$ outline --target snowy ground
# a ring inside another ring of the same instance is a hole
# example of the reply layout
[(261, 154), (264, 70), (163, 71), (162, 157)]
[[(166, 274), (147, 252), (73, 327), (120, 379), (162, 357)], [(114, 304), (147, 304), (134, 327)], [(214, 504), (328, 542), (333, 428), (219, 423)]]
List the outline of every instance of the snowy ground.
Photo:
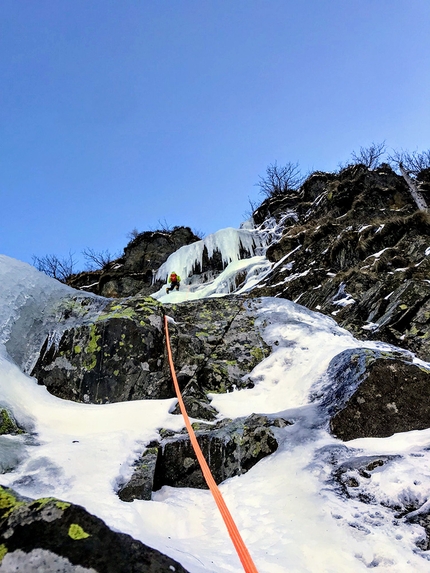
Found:
[[(228, 480), (219, 486), (260, 573), (360, 573), (372, 568), (391, 573), (430, 572), (430, 562), (414, 543), (424, 535), (421, 527), (401, 524), (393, 527), (393, 512), (379, 503), (417, 496), (425, 503), (430, 493), (429, 457), (430, 430), (411, 432), (382, 439), (361, 439), (344, 444), (330, 436), (321, 426), (317, 407), (309, 401), (310, 392), (318, 383), (332, 357), (345, 349), (364, 346), (330, 319), (282, 299), (263, 299), (259, 308), (259, 324), (266, 342), (272, 345), (273, 353), (250, 373), (256, 387), (212, 397), (214, 406), (226, 417), (243, 416), (253, 413), (279, 413), (296, 422), (283, 430), (283, 440), (277, 452), (259, 463), (246, 474)], [(148, 442), (157, 437), (157, 428), (179, 429), (183, 425), (181, 417), (170, 414), (176, 400), (142, 401), (102, 405), (77, 404), (55, 398), (20, 370), (7, 353), (4, 345), (0, 345), (0, 404), (10, 408), (18, 420), (34, 430), (34, 437), (0, 436), (0, 459), (4, 468), (18, 459), (22, 461), (16, 469), (0, 476), (0, 483), (31, 497), (55, 496), (84, 506), (114, 529), (128, 533), (178, 560), (192, 573), (214, 572), (241, 572), (242, 568), (209, 492), (195, 489), (165, 487), (153, 495), (152, 501), (121, 502), (115, 494), (116, 483), (131, 472), (130, 465)], [(26, 305), (31, 303), (32, 313), (40, 312), (43, 305), (70, 294), (70, 290), (42, 275), (29, 266), (0, 256), (0, 278), (2, 285), (0, 308), (0, 340), (4, 343), (22, 329), (20, 317), (26, 315), (26, 324), (30, 321)], [(402, 456), (386, 470), (375, 471), (366, 487), (372, 492), (376, 503), (369, 504), (339, 496), (329, 478), (331, 469), (326, 452), (345, 445), (357, 455), (398, 454)], [(229, 284), (231, 267), (217, 283), (166, 295), (161, 290), (157, 298), (171, 302), (223, 294), (217, 287), (224, 281)], [(263, 273), (268, 266), (261, 256), (245, 263)], [(244, 261), (233, 261), (233, 265), (245, 265)]]

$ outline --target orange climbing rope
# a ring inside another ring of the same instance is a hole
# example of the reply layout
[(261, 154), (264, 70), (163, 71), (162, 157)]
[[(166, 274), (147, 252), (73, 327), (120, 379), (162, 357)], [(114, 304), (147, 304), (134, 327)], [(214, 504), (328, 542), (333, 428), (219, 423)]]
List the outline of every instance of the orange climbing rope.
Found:
[(182, 397), (177, 379), (173, 361), (168, 328), (168, 318), (165, 314), (164, 319), (164, 324), (168, 357), (172, 378), (179, 404), (191, 442), (203, 473), (204, 477), (218, 507), (245, 572), (248, 573), (258, 573), (254, 563), (234, 521), (218, 487), (213, 477), (199, 445), (195, 434), (190, 422)]

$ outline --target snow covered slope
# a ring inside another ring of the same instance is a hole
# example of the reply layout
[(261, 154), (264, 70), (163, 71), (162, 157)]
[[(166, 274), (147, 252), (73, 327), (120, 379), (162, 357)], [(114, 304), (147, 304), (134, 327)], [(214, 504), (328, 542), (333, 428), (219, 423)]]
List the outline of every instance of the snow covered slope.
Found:
[[(371, 438), (342, 443), (327, 432), (326, 413), (316, 397), (324, 388), (324, 375), (331, 359), (346, 349), (366, 346), (386, 348), (378, 343), (357, 341), (331, 319), (281, 298), (263, 298), (257, 302), (257, 326), (273, 352), (252, 371), (255, 387), (211, 396), (221, 417), (243, 416), (253, 413), (279, 414), (295, 422), (283, 430), (281, 444), (277, 452), (261, 461), (247, 473), (227, 480), (220, 487), (260, 573), (359, 573), (374, 569), (391, 573), (430, 571), (428, 555), (415, 545), (425, 537), (423, 527), (394, 519), (394, 507), (408, 507), (408, 501), (425, 503), (430, 494), (430, 429), (405, 433), (382, 439)], [(0, 257), (0, 281), (3, 286), (0, 298), (0, 406), (9, 408), (20, 423), (34, 432), (30, 435), (0, 436), (0, 459), (13, 470), (0, 475), (0, 483), (30, 497), (53, 496), (80, 504), (118, 531), (125, 532), (173, 557), (193, 573), (242, 572), (242, 568), (209, 492), (195, 489), (163, 487), (150, 501), (121, 502), (115, 492), (117, 484), (131, 473), (131, 464), (149, 441), (157, 438), (159, 428), (178, 430), (183, 426), (181, 417), (170, 413), (176, 400), (147, 400), (102, 405), (80, 404), (57, 399), (23, 372), (22, 365), (44, 333), (52, 329), (55, 306), (71, 296), (82, 296), (20, 262)], [(228, 282), (239, 268), (252, 280), (267, 267), (264, 257), (258, 256), (245, 261), (234, 260), (213, 284), (169, 294), (167, 301), (178, 303), (191, 297), (219, 296), (229, 291)], [(333, 474), (333, 459), (351, 463), (374, 456), (393, 456), (388, 464), (369, 471), (368, 476), (358, 481), (353, 499), (342, 494)], [(25, 327), (30, 329), (32, 348), (19, 351), (19, 342), (27, 346)], [(105, 301), (94, 298), (94, 313)], [(159, 300), (164, 301), (165, 295), (160, 291)], [(224, 280), (228, 287), (218, 289)]]

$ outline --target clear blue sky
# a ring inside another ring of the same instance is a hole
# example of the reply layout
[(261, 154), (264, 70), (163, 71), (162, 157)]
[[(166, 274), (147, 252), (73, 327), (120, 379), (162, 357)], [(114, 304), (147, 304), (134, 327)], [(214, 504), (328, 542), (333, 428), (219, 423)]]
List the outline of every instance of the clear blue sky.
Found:
[(187, 225), (208, 234), (226, 226), (238, 226), (249, 209), (248, 199), (261, 200), (255, 185), (269, 163), (299, 162), (303, 169), (333, 170), (361, 146), (385, 140), (389, 148), (421, 151), (430, 148), (430, 0), (0, 0), (0, 252), (31, 263), (32, 255), (79, 253), (86, 247), (117, 253), (127, 244), (127, 233), (157, 228), (159, 219), (171, 225)]

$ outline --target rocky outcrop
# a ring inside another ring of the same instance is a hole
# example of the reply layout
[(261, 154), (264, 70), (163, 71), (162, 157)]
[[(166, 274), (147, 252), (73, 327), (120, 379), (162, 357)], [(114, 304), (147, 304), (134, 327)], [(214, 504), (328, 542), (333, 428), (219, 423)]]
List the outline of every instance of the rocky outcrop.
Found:
[(12, 414), (5, 408), (0, 408), (0, 435), (4, 435), (6, 434), (11, 435), (23, 433), (23, 429), (19, 427), (14, 418)]
[(341, 489), (342, 494), (350, 498), (357, 499), (365, 503), (373, 502), (370, 496), (360, 489), (360, 484), (364, 483), (371, 478), (373, 472), (380, 469), (388, 464), (393, 460), (400, 458), (400, 456), (392, 455), (384, 455), (380, 456), (355, 456), (337, 465), (333, 473), (334, 478), (339, 485)]
[(330, 429), (333, 434), (344, 441), (364, 437), (386, 437), (399, 432), (424, 429), (430, 427), (430, 412), (427, 404), (430, 399), (430, 370), (409, 361), (407, 356), (399, 353), (382, 352), (366, 349), (346, 350), (335, 357), (331, 362), (327, 372), (327, 391), (322, 402), (323, 407), (327, 409), (330, 415)]
[[(265, 416), (254, 415), (244, 418), (239, 418), (234, 420), (224, 419), (211, 427), (204, 424), (195, 424), (195, 431), (197, 439), (216, 483), (218, 484), (231, 477), (244, 474), (262, 459), (276, 451), (279, 446), (275, 435), (277, 427), (284, 427), (291, 423), (281, 418), (270, 420)], [(163, 441), (154, 476), (154, 491), (165, 485), (180, 487), (193, 487), (203, 489), (208, 489), (188, 436), (184, 436), (174, 439), (167, 439)]]
[(170, 327), (172, 350), (179, 383), (188, 413), (192, 417), (209, 420), (214, 418), (214, 413), (206, 396), (208, 392), (226, 392), (235, 389), (254, 387), (253, 383), (247, 376), (255, 366), (270, 354), (270, 349), (264, 342), (254, 324), (256, 312), (251, 301), (247, 302), (241, 297), (232, 296), (201, 301), (186, 302), (179, 305), (166, 306), (167, 313), (174, 317), (176, 324)]
[(90, 514), (82, 507), (52, 498), (30, 500), (19, 497), (11, 490), (0, 487), (0, 573), (18, 572), (35, 573), (42, 571), (53, 573), (60, 571), (64, 573), (165, 573), (170, 572), (187, 573), (179, 563), (125, 534), (114, 532), (100, 519)]
[[(194, 423), (193, 427), (199, 444), (216, 483), (218, 484), (231, 477), (244, 474), (262, 459), (278, 449), (277, 428), (283, 428), (292, 423), (280, 418), (271, 419), (266, 416), (254, 414), (246, 418), (225, 419), (214, 424)], [(206, 483), (187, 433), (177, 434), (166, 430), (161, 432), (162, 438), (159, 444), (151, 444), (135, 464), (133, 473), (129, 481), (119, 489), (118, 494), (123, 501), (131, 501), (135, 499), (151, 499), (151, 493), (166, 485), (174, 487), (191, 487), (207, 489)]]
[(175, 396), (166, 357), (164, 334), (162, 326), (164, 311), (176, 321), (171, 326), (171, 344), (179, 381), (190, 416), (203, 419), (213, 419), (217, 412), (210, 404), (207, 392), (225, 392), (234, 388), (252, 387), (253, 383), (245, 377), (270, 351), (254, 327), (255, 313), (251, 303), (239, 297), (228, 297), (162, 306), (153, 299), (138, 297), (112, 302), (101, 311), (96, 313), (83, 324), (65, 330), (56, 345), (48, 335), (32, 374), (53, 394), (62, 398), (81, 402), (102, 403), (141, 399), (161, 399)]
[(109, 263), (102, 269), (95, 271), (88, 271), (72, 276), (68, 282), (70, 286), (107, 297), (113, 298), (133, 296), (139, 293), (144, 296), (151, 294), (160, 288), (161, 284), (154, 284), (153, 274), (167, 259), (170, 255), (181, 247), (199, 240), (198, 236), (193, 233), (189, 227), (175, 227), (171, 230), (141, 232), (125, 247), (123, 255), (119, 258)]
[(39, 384), (44, 384), (51, 393), (61, 398), (80, 402), (101, 403), (122, 401), (145, 398), (168, 398), (173, 396), (167, 365), (163, 359), (165, 350), (162, 326), (162, 308), (153, 298), (137, 297), (135, 298), (111, 303), (84, 324), (75, 326), (64, 331), (57, 344), (52, 343), (52, 337), (47, 338), (32, 373), (38, 380)]
[(430, 217), (428, 213), (417, 211), (404, 180), (385, 164), (372, 171), (361, 164), (347, 168), (336, 174), (316, 173), (310, 176), (298, 193), (266, 199), (253, 215), (259, 225), (270, 216), (280, 220), (286, 213), (295, 214), (285, 219), (282, 237), (267, 250), (267, 257), (275, 263), (273, 270), (259, 286), (258, 296), (280, 296), (299, 302), (308, 308), (329, 314), (342, 326), (353, 332), (358, 338), (383, 340), (412, 350), (425, 360), (430, 360), (430, 254), (429, 249)]
[(131, 478), (124, 484), (119, 487), (118, 494), (119, 498), (123, 501), (130, 502), (135, 499), (146, 500), (151, 500), (154, 482), (154, 476), (156, 469), (157, 459), (159, 455), (160, 447), (158, 443), (154, 444), (150, 444), (140, 457), (134, 464)]
[[(253, 213), (255, 224), (263, 226), (274, 219), (282, 222), (280, 236), (267, 250), (267, 256), (274, 264), (273, 269), (250, 295), (284, 297), (329, 315), (359, 338), (383, 340), (412, 350), (425, 360), (430, 360), (430, 243), (430, 213), (417, 210), (404, 178), (385, 163), (373, 170), (359, 164), (349, 166), (336, 173), (316, 172), (310, 175), (297, 192), (278, 194), (265, 200)], [(199, 239), (187, 227), (179, 227), (170, 232), (141, 233), (124, 249), (124, 256), (95, 274), (83, 274), (72, 279), (72, 286), (84, 288), (105, 296), (116, 297), (155, 292), (162, 284), (152, 285), (152, 274), (179, 246), (191, 244)], [(211, 280), (223, 270), (225, 264), (219, 251), (214, 251), (210, 258), (204, 248), (201, 265), (192, 267), (190, 281)], [(426, 169), (417, 176), (417, 184), (426, 201), (430, 202), (430, 170)], [(240, 258), (251, 256), (243, 249)]]

